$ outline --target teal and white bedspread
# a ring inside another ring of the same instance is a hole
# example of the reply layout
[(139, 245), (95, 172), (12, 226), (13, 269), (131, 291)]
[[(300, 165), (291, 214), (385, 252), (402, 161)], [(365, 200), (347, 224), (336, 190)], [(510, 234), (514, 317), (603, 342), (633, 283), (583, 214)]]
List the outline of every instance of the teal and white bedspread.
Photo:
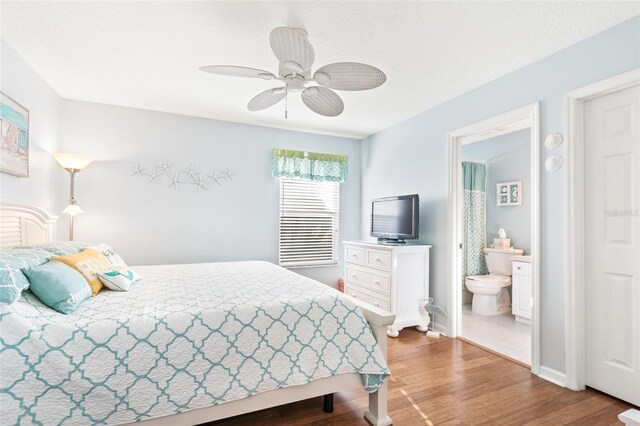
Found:
[(143, 278), (133, 284), (129, 292), (104, 291), (82, 304), (72, 315), (64, 315), (47, 308), (28, 291), (14, 304), (0, 306), (0, 417), (2, 424), (119, 424), (219, 404), (274, 389), (298, 385), (341, 373), (361, 373), (366, 390), (375, 391), (389, 374), (385, 361), (359, 308), (327, 286), (266, 262), (221, 263), (132, 267)]

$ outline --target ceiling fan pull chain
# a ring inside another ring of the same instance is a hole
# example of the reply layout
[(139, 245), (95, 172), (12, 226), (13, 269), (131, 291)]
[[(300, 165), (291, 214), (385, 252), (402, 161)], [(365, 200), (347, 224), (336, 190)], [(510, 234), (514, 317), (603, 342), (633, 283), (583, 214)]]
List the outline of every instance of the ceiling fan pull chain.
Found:
[(286, 88), (285, 91), (286, 92), (285, 97), (285, 119), (288, 119), (288, 88)]

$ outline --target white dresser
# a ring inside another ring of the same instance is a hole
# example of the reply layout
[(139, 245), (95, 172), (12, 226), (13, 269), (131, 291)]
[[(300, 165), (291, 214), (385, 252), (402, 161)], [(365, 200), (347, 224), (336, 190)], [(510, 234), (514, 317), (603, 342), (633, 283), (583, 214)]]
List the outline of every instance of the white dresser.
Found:
[(344, 246), (345, 263), (344, 267), (345, 293), (353, 297), (394, 313), (396, 317), (394, 324), (388, 327), (387, 335), (396, 338), (404, 327), (417, 326), (420, 331), (427, 331), (430, 319), (423, 307), (429, 294), (429, 245), (387, 245), (358, 241), (345, 241)]
[(512, 261), (512, 313), (517, 321), (530, 324), (531, 316), (532, 294), (531, 263), (531, 256), (513, 256)]

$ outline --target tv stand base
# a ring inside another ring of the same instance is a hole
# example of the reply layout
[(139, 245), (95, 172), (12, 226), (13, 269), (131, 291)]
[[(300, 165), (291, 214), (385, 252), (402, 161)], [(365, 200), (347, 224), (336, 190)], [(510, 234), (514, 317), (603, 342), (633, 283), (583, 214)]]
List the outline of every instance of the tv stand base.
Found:
[(389, 245), (393, 245), (406, 244), (406, 241), (401, 239), (389, 238), (378, 238), (377, 241), (378, 244)]

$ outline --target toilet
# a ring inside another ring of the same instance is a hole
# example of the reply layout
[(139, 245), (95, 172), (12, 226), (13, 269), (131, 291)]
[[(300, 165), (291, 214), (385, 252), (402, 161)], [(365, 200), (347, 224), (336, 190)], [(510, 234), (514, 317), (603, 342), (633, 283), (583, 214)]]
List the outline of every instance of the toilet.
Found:
[(512, 264), (511, 257), (517, 255), (522, 255), (524, 251), (520, 249), (501, 249), (485, 248), (484, 253), (489, 274), (483, 275), (468, 276), (465, 280), (465, 284), (468, 290), (473, 293), (472, 306), (472, 313), (488, 316), (497, 315), (508, 309), (511, 303), (508, 288), (511, 284)]

